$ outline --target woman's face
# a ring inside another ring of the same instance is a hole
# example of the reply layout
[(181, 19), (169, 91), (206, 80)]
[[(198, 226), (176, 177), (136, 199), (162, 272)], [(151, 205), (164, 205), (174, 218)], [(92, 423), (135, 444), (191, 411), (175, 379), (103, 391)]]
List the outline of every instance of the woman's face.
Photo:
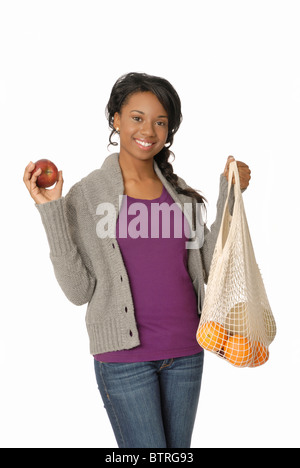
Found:
[(147, 160), (152, 158), (161, 151), (167, 142), (168, 132), (168, 117), (166, 111), (156, 96), (151, 92), (137, 92), (131, 96), (126, 104), (122, 106), (121, 113), (114, 114), (114, 127), (119, 128), (120, 134), (120, 154), (125, 154), (140, 160)]

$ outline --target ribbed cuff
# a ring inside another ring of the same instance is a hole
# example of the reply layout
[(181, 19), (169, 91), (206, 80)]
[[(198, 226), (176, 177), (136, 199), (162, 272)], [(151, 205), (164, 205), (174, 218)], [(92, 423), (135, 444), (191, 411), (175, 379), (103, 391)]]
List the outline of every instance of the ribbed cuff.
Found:
[(62, 198), (42, 204), (35, 204), (41, 216), (42, 220), (47, 236), (50, 248), (50, 252), (52, 256), (61, 256), (71, 251), (74, 247), (69, 231), (68, 225), (67, 223), (64, 205), (64, 196)]

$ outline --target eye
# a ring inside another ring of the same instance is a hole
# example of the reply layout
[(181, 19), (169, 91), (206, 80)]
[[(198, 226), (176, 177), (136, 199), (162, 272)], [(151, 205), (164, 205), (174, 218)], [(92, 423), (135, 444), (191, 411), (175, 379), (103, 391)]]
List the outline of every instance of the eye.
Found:
[(137, 116), (133, 116), (132, 119), (137, 122), (140, 122), (142, 120), (141, 117)]
[(166, 122), (160, 121), (156, 123), (159, 125), (157, 126), (165, 126), (168, 124)]

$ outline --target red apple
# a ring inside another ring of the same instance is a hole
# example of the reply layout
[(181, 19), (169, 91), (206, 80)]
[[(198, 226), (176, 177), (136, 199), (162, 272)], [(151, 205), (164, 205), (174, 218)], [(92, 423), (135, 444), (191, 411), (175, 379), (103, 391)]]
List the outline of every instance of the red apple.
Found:
[(35, 168), (33, 172), (35, 172), (40, 168), (42, 169), (42, 173), (38, 176), (36, 183), (37, 186), (41, 188), (46, 188), (50, 187), (57, 182), (58, 178), (58, 170), (54, 163), (49, 160), (45, 159), (40, 159), (42, 160), (38, 160), (35, 164)]

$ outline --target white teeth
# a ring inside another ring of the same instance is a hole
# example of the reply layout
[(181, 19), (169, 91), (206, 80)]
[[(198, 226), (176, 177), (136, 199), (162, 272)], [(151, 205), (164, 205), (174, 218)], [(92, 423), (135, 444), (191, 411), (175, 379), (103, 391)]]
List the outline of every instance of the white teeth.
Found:
[(147, 143), (139, 140), (135, 140), (138, 141), (136, 142), (145, 147), (149, 147), (152, 146), (152, 143)]

